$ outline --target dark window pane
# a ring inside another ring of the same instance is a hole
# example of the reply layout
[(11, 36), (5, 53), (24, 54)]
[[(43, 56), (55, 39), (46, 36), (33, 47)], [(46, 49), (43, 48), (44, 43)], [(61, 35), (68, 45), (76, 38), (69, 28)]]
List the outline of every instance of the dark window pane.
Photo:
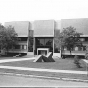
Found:
[(37, 37), (36, 40), (36, 45), (40, 45), (40, 41)]
[(33, 52), (33, 37), (30, 37), (29, 39), (28, 48), (28, 52)]
[(44, 46), (45, 45), (44, 38), (37, 38), (36, 41), (36, 45)]
[(20, 45), (16, 45), (15, 48), (16, 49), (20, 49)]
[(47, 45), (49, 40), (50, 39), (45, 39), (45, 45)]
[(33, 52), (33, 46), (29, 46), (28, 48), (28, 52)]
[(59, 48), (55, 48), (54, 53), (59, 53), (61, 52), (57, 49)]
[(44, 43), (44, 39), (40, 39), (40, 45), (42, 46), (46, 45)]
[(19, 41), (27, 41), (27, 37), (19, 37), (19, 39), (18, 37)]
[(53, 39), (47, 38), (45, 40), (45, 45), (52, 46), (53, 46)]
[(86, 51), (86, 46), (83, 46), (83, 51)]

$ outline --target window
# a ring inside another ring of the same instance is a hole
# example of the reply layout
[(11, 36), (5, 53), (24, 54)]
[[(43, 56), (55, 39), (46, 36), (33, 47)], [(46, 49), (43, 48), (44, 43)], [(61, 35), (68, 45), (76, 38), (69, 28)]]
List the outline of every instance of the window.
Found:
[(36, 51), (37, 53), (37, 48), (49, 48), (50, 52), (53, 52), (53, 38), (46, 37), (48, 38), (42, 37), (43, 38), (38, 37), (35, 39), (35, 43)]
[(28, 46), (24, 45), (24, 49), (27, 49), (27, 47)]
[(39, 39), (40, 43), (39, 45), (44, 46), (45, 44), (44, 39)]
[(86, 36), (85, 39), (86, 43), (88, 40), (88, 38)]
[(78, 50), (81, 51), (82, 51), (82, 47), (78, 47)]
[(20, 49), (20, 45), (16, 45), (15, 48), (16, 49)]
[(83, 51), (87, 50), (86, 49), (86, 46), (83, 46)]
[(46, 39), (45, 40), (45, 45), (49, 46), (53, 46), (53, 40), (48, 38)]
[(22, 45), (22, 49), (27, 49), (27, 46), (26, 45)]
[(27, 37), (19, 37), (18, 40), (21, 41), (27, 41)]
[(85, 41), (85, 38), (80, 38), (80, 39), (82, 42)]
[(58, 48), (54, 46), (54, 53), (60, 53), (60, 48)]
[(33, 52), (33, 37), (31, 37), (29, 38), (28, 47), (28, 52)]

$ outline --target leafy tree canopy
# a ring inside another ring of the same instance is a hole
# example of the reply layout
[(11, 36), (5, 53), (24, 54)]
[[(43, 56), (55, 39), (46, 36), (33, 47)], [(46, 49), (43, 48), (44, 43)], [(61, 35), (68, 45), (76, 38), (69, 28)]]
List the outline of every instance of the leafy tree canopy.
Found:
[(17, 36), (18, 36), (13, 27), (12, 26), (4, 27), (4, 26), (0, 24), (0, 48), (3, 49), (7, 49), (7, 50), (13, 46), (17, 43)]
[(82, 33), (78, 33), (74, 27), (70, 26), (70, 27), (65, 28), (64, 27), (62, 31), (56, 39), (55, 37), (55, 45), (59, 48), (60, 47), (64, 48), (62, 47), (67, 47), (71, 54), (71, 50), (76, 46), (81, 46), (82, 44), (82, 43), (79, 38), (80, 36), (81, 34), (82, 36)]

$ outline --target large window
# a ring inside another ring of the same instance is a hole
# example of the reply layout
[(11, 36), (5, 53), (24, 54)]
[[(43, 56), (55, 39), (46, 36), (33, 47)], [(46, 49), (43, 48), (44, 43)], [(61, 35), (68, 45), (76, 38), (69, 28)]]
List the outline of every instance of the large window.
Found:
[(53, 46), (53, 39), (51, 38), (36, 38), (36, 45), (39, 46)]
[(49, 48), (49, 51), (52, 52), (53, 52), (53, 38), (46, 38), (42, 37), (44, 38), (36, 38), (35, 40), (36, 44), (35, 42), (36, 50), (37, 53), (37, 48)]

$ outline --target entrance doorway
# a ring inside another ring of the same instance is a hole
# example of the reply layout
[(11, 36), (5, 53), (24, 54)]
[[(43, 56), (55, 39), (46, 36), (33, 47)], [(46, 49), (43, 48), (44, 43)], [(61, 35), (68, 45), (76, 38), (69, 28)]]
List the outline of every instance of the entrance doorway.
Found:
[(37, 48), (37, 55), (47, 55), (49, 52), (49, 48)]

